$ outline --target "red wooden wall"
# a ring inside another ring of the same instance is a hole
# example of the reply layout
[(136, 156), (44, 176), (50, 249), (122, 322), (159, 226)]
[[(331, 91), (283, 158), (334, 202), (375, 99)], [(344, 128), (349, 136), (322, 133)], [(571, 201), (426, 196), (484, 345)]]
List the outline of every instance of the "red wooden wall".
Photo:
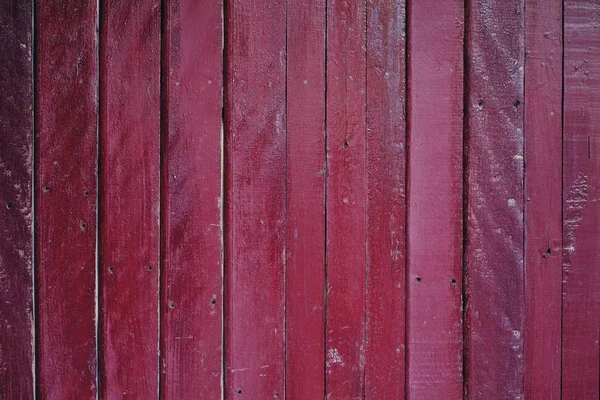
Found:
[(484, 399), (598, 399), (600, 389), (600, 2), (591, 0), (0, 0), (0, 399)]

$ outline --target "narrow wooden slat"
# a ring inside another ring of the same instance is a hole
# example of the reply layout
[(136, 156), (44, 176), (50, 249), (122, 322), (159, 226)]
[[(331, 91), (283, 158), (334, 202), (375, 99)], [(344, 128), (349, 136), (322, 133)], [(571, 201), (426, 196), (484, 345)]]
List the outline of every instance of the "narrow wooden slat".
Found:
[(32, 187), (31, 183), (32, 165), (33, 100), (32, 87), (32, 2), (22, 0), (0, 2), (0, 46), (2, 53), (0, 60), (0, 259), (0, 399), (33, 399), (33, 370), (32, 249)]
[(100, 259), (101, 307), (100, 344), (102, 354), (100, 380), (101, 398), (108, 399), (128, 397), (150, 399), (157, 398), (158, 386), (159, 229), (160, 91), (160, 2), (115, 0), (100, 2), (101, 28), (101, 55), (100, 64), (101, 78), (100, 189)]
[(598, 341), (600, 329), (600, 173), (600, 98), (598, 94), (600, 90), (600, 5), (597, 1), (569, 0), (564, 3), (564, 82), (563, 201), (563, 266), (564, 272), (563, 297), (562, 390), (562, 399), (583, 399), (599, 397), (599, 346)]
[(405, 155), (405, 79), (406, 75), (405, 52), (405, 2), (393, 0), (369, 0), (367, 4), (367, 152), (366, 156), (367, 174), (367, 266), (366, 309), (365, 397), (371, 399), (400, 399), (405, 397), (405, 309), (406, 286), (405, 265), (406, 259), (405, 238), (406, 217), (405, 188), (406, 162)]
[(36, 269), (39, 395), (43, 398), (72, 398), (91, 399), (96, 397), (96, 285), (97, 135), (98, 67), (97, 6), (95, 1), (55, 1), (39, 3), (36, 9), (37, 31), (36, 140), (36, 255), (38, 264)]
[(462, 399), (462, 310), (461, 306), (462, 270), (462, 218), (463, 76), (463, 2), (454, 0), (427, 0), (410, 3), (408, 18), (408, 78), (408, 114), (409, 122), (408, 191), (407, 352), (407, 396), (411, 399)]
[(562, 249), (561, 227), (562, 189), (562, 5), (560, 1), (527, 0), (525, 6), (525, 74), (524, 129), (526, 170), (525, 175), (525, 280), (526, 296), (524, 348), (525, 356), (525, 398), (543, 400), (560, 399), (561, 359), (560, 349), (561, 343)]
[(221, 398), (222, 281), (221, 250), (221, 143), (222, 117), (222, 5), (221, 1), (201, 2), (190, 0), (170, 0), (165, 3), (163, 62), (163, 125), (162, 192), (163, 206), (161, 226), (163, 230), (162, 303), (162, 361), (161, 368), (162, 399)]
[(325, 0), (290, 0), (287, 4), (287, 151), (288, 155), (287, 206), (286, 291), (286, 399), (317, 399), (323, 397), (325, 380), (324, 371), (324, 344), (325, 212), (325, 48)]
[(365, 313), (366, 201), (366, 153), (366, 1), (349, 2), (340, 0), (329, 0), (327, 7), (327, 167), (327, 201), (326, 241), (327, 251), (326, 338), (326, 396), (335, 399), (361, 398), (364, 392)]
[(522, 398), (524, 378), (523, 339), (524, 317), (524, 274), (523, 265), (524, 243), (523, 208), (523, 87), (524, 35), (523, 20), (524, 0), (480, 0), (469, 2), (467, 42), (468, 68), (468, 91), (465, 109), (468, 127), (466, 148), (467, 154), (467, 202), (466, 295), (467, 307), (466, 318), (465, 357), (467, 365), (466, 389), (470, 399), (508, 398)]
[(226, 215), (225, 358), (225, 398), (243, 397), (252, 399), (283, 397), (285, 356), (284, 351), (284, 283), (286, 224), (286, 140), (285, 79), (286, 9), (284, 1), (260, 0), (250, 2), (243, 0), (233, 0), (228, 3), (226, 19), (227, 29), (226, 58), (227, 62), (226, 105)]

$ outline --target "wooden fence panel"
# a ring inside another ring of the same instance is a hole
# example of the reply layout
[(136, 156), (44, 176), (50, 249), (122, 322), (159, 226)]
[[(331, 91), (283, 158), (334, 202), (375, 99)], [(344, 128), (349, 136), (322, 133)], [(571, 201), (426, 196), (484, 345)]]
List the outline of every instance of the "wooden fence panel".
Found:
[(217, 398), (221, 397), (222, 347), (222, 291), (221, 166), (223, 57), (222, 52), (222, 5), (221, 1), (201, 2), (190, 0), (172, 0), (165, 3), (163, 22), (163, 54), (162, 77), (163, 81), (162, 210), (161, 219), (163, 257), (161, 287), (161, 324), (162, 332), (161, 371), (162, 399)]
[(598, 33), (600, 17), (600, 4), (594, 1), (570, 0), (564, 4), (564, 78), (563, 205), (563, 267), (564, 271), (563, 296), (562, 390), (562, 399), (599, 398), (599, 346), (598, 341), (600, 329), (600, 173), (599, 145), (600, 133), (600, 37)]
[(2, 51), (0, 58), (0, 265), (0, 399), (32, 399), (34, 390), (33, 361), (33, 328), (32, 225), (32, 138), (33, 134), (32, 41), (32, 3), (27, 1), (0, 2), (0, 47)]
[(160, 204), (159, 197), (160, 175), (160, 55), (161, 3), (149, 1), (106, 0), (100, 3), (101, 27), (100, 86), (100, 191), (100, 285), (101, 306), (100, 349), (101, 353), (100, 394), (103, 399), (113, 399), (125, 397), (155, 399), (158, 393), (159, 339), (159, 230)]

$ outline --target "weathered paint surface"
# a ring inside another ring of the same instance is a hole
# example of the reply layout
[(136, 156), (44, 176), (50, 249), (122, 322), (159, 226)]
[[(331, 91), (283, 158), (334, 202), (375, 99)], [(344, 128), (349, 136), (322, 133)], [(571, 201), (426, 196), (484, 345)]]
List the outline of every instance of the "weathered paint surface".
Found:
[(287, 176), (286, 288), (286, 399), (316, 399), (323, 396), (325, 383), (324, 366), (325, 354), (324, 345), (325, 211), (325, 0), (295, 0), (287, 2)]
[(466, 291), (466, 333), (465, 337), (466, 389), (469, 399), (489, 399), (500, 395), (505, 398), (522, 398), (524, 365), (523, 350), (524, 307), (524, 273), (523, 264), (524, 242), (523, 211), (523, 117), (524, 7), (523, 0), (483, 0), (469, 2), (467, 32), (467, 88), (465, 110), (467, 120), (466, 149), (467, 170), (466, 187), (466, 202), (467, 246), (465, 255)]
[(96, 234), (98, 94), (98, 66), (97, 6), (95, 1), (62, 1), (58, 2), (41, 2), (36, 10), (36, 71), (36, 207), (35, 226), (36, 240), (37, 362), (39, 394), (42, 398), (63, 398), (96, 399), (97, 382), (96, 325)]
[(524, 333), (525, 381), (525, 398), (543, 400), (560, 399), (561, 344), (562, 240), (561, 236), (562, 200), (562, 7), (559, 1), (527, 0), (525, 6), (525, 86), (524, 119), (525, 158), (527, 165), (525, 172), (525, 288), (525, 329)]
[(0, 362), (0, 399), (32, 399), (34, 386), (33, 372), (32, 243), (32, 145), (33, 123), (32, 62), (32, 4), (27, 1), (2, 1), (0, 5), (0, 81)]
[(406, 207), (405, 185), (406, 165), (405, 89), (406, 85), (405, 43), (405, 2), (392, 0), (369, 0), (367, 4), (367, 76), (366, 109), (367, 113), (366, 150), (367, 185), (366, 190), (366, 228), (367, 238), (366, 261), (366, 301), (365, 398), (384, 399), (403, 398), (405, 393), (405, 302), (406, 296), (405, 273), (406, 251), (405, 247)]
[(327, 250), (326, 313), (326, 396), (333, 399), (361, 399), (364, 391), (365, 351), (365, 328), (366, 198), (365, 194), (366, 184), (366, 6), (364, 2), (348, 2), (337, 0), (329, 0), (327, 4), (327, 161), (326, 242)]
[(159, 1), (101, 1), (100, 118), (100, 285), (100, 349), (101, 353), (100, 394), (102, 399), (115, 399), (127, 396), (134, 398), (156, 398), (159, 388), (159, 222), (160, 206), (159, 197), (160, 175), (160, 55), (161, 9)]
[(564, 272), (563, 295), (562, 391), (562, 399), (599, 398), (599, 373), (600, 291), (600, 160), (599, 156), (600, 134), (600, 57), (600, 6), (597, 2), (578, 0), (567, 0), (564, 6), (564, 90), (563, 199), (563, 266)]
[(221, 148), (222, 122), (222, 78), (223, 68), (222, 45), (222, 5), (221, 1), (203, 2), (183, 0), (173, 0), (165, 3), (163, 50), (163, 108), (162, 189), (162, 234), (163, 248), (161, 312), (162, 339), (161, 364), (162, 399), (217, 398), (221, 397), (222, 341)]
[(461, 299), (462, 277), (462, 223), (463, 71), (463, 2), (456, 0), (427, 0), (411, 3), (408, 16), (408, 116), (409, 120), (408, 185), (407, 329), (407, 399), (424, 399), (435, 398), (462, 399), (462, 307)]
[(285, 339), (284, 282), (286, 251), (286, 111), (285, 107), (286, 25), (286, 7), (283, 1), (263, 0), (252, 2), (236, 0), (229, 2), (226, 16), (227, 32), (226, 136), (225, 219), (226, 240), (225, 329), (225, 397), (243, 396), (249, 398), (276, 398), (284, 395)]

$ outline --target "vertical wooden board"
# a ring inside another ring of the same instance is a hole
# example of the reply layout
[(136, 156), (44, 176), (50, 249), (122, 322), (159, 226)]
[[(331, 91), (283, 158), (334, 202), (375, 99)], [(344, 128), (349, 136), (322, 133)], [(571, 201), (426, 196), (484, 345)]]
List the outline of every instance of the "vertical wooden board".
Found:
[(364, 397), (365, 314), (366, 244), (366, 33), (366, 1), (349, 2), (338, 0), (329, 0), (327, 14), (327, 121), (327, 157), (326, 244), (327, 248), (326, 315), (326, 396), (335, 399), (355, 399)]
[(408, 14), (408, 115), (409, 121), (408, 192), (407, 351), (407, 399), (428, 399), (433, 398), (462, 399), (462, 296), (462, 214), (463, 80), (463, 54), (464, 10), (462, 0), (428, 0), (410, 3)]
[(221, 398), (222, 345), (221, 196), (222, 75), (223, 71), (222, 40), (222, 1), (201, 2), (190, 0), (170, 0), (165, 3), (163, 55), (163, 108), (162, 205), (163, 248), (161, 321), (162, 327), (162, 397), (166, 399), (207, 398)]
[(561, 361), (560, 348), (561, 344), (562, 250), (561, 225), (562, 199), (562, 3), (557, 1), (527, 0), (525, 6), (525, 85), (524, 118), (525, 160), (527, 166), (525, 173), (525, 275), (525, 332), (524, 336), (525, 374), (525, 398), (543, 400), (560, 399)]
[(468, 5), (467, 51), (468, 58), (467, 75), (466, 117), (468, 126), (466, 146), (467, 158), (467, 200), (466, 297), (467, 305), (466, 316), (465, 359), (467, 364), (466, 389), (470, 399), (505, 398), (519, 398), (523, 396), (524, 371), (523, 348), (524, 293), (523, 160), (523, 71), (524, 54), (523, 0), (473, 0)]
[(0, 176), (0, 280), (0, 399), (33, 399), (33, 347), (32, 272), (32, 187), (31, 183), (32, 165), (33, 98), (32, 89), (32, 3), (28, 1), (0, 2), (0, 46), (2, 53), (0, 60)]
[(96, 339), (96, 233), (98, 94), (98, 68), (97, 5), (95, 1), (65, 0), (39, 3), (36, 9), (36, 55), (37, 59), (36, 100), (36, 239), (37, 339), (39, 395), (43, 398), (69, 398), (92, 399), (96, 397), (96, 372), (97, 368)]
[(143, 1), (107, 0), (100, 3), (101, 27), (101, 78), (100, 189), (100, 244), (101, 320), (100, 343), (102, 355), (100, 379), (101, 399), (111, 399), (125, 396), (150, 399), (158, 396), (158, 362), (159, 273), (158, 269), (159, 247), (160, 73), (160, 1)]
[(317, 399), (323, 397), (325, 380), (324, 371), (324, 295), (325, 273), (325, 120), (325, 0), (293, 0), (287, 2), (287, 155), (287, 211), (286, 288), (286, 399)]
[(262, 0), (253, 1), (233, 0), (228, 3), (226, 19), (227, 29), (226, 60), (227, 64), (226, 103), (226, 242), (225, 333), (225, 398), (271, 398), (284, 396), (285, 338), (284, 282), (286, 233), (286, 114), (285, 109), (286, 51), (286, 9), (284, 1)]
[(563, 187), (563, 321), (562, 364), (562, 399), (599, 398), (599, 349), (598, 340), (600, 329), (600, 159), (600, 98), (598, 94), (600, 90), (600, 4), (594, 1), (568, 0), (564, 3), (564, 77)]
[(406, 77), (405, 48), (405, 2), (392, 0), (368, 0), (367, 5), (367, 136), (366, 141), (367, 189), (367, 227), (366, 341), (365, 368), (365, 397), (376, 399), (401, 399), (405, 397), (405, 312), (406, 308), (405, 269), (406, 256), (405, 241), (406, 213), (405, 192), (406, 159), (405, 98)]

